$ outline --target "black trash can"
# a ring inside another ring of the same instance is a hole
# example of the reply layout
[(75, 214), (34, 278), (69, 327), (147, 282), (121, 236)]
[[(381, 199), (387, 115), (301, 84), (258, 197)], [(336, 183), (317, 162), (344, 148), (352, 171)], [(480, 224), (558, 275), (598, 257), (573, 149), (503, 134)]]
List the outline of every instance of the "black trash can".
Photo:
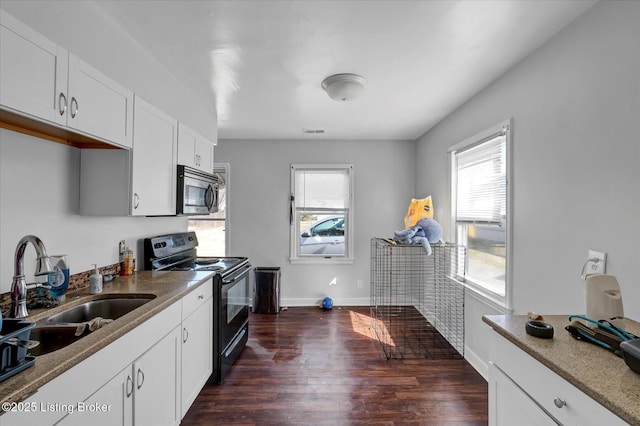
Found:
[(253, 313), (279, 313), (280, 309), (280, 277), (281, 275), (279, 267), (254, 267), (254, 296)]

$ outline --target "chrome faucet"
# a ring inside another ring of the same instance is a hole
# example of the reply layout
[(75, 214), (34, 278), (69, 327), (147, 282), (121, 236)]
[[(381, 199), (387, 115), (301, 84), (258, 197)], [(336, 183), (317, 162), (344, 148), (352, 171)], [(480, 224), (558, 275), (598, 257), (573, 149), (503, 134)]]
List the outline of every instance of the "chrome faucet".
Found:
[(11, 308), (9, 316), (12, 318), (23, 318), (28, 316), (28, 312), (26, 302), (27, 290), (35, 287), (43, 286), (39, 283), (33, 283), (27, 284), (24, 275), (24, 252), (29, 242), (35, 247), (37, 256), (35, 276), (44, 275), (54, 272), (52, 267), (44, 245), (38, 237), (31, 235), (27, 235), (20, 240), (16, 248), (14, 262), (14, 274), (11, 289)]

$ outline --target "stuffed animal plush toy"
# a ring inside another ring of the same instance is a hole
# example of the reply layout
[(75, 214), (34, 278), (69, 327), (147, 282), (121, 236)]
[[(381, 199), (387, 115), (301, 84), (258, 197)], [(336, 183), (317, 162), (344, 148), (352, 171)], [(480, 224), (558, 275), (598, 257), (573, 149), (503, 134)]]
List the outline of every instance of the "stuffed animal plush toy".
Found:
[(404, 220), (405, 225), (405, 229), (415, 226), (420, 219), (427, 218), (433, 218), (433, 205), (431, 196), (422, 199), (418, 199), (412, 198), (406, 214)]
[(427, 255), (431, 255), (432, 251), (431, 244), (442, 240), (442, 227), (438, 222), (430, 218), (423, 218), (418, 221), (415, 226), (399, 231), (395, 231), (394, 236), (394, 240), (403, 244), (422, 244), (424, 250)]

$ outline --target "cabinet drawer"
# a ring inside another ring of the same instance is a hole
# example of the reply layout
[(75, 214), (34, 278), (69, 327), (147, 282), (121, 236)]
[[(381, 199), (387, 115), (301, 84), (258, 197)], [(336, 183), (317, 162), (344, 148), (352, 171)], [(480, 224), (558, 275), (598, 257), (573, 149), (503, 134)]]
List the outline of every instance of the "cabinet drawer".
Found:
[(186, 318), (209, 299), (213, 294), (213, 285), (211, 279), (204, 283), (199, 286), (188, 294), (182, 299), (182, 317), (183, 321)]
[(489, 416), (489, 426), (534, 425), (556, 425), (556, 423), (544, 410), (539, 407), (532, 398), (490, 361), (489, 372), (489, 399), (490, 403)]
[(491, 349), (491, 356), (493, 363), (521, 388), (544, 410), (564, 425), (610, 425), (627, 424), (618, 417), (574, 386), (513, 344), (497, 334), (493, 338)]

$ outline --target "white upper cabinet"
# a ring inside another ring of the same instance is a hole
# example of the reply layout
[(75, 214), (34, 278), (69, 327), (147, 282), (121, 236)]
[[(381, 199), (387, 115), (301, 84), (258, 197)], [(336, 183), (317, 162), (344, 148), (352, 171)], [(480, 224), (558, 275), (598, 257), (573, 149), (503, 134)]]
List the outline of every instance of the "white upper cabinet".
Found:
[(133, 149), (129, 151), (112, 149), (81, 149), (80, 186), (80, 211), (81, 215), (152, 216), (176, 215), (177, 147), (177, 121), (149, 103), (136, 96), (134, 102)]
[(128, 148), (132, 148), (133, 100), (133, 92), (121, 86), (74, 55), (70, 53), (68, 64), (68, 105), (66, 114), (67, 126), (92, 136), (109, 141)]
[(86, 63), (5, 12), (0, 10), (1, 23), (0, 28), (0, 106), (5, 110), (70, 129), (79, 134), (127, 148), (132, 147), (132, 130), (133, 92), (121, 86)]
[(176, 181), (177, 169), (176, 165), (177, 151), (177, 131), (178, 125), (176, 120), (140, 98), (136, 96), (134, 111), (134, 141), (132, 165), (132, 215), (176, 215)]
[[(66, 124), (66, 116), (64, 110), (61, 116), (58, 110), (58, 94), (62, 93), (66, 98), (67, 86), (68, 54), (65, 50), (0, 9), (0, 104), (5, 109), (30, 115), (50, 122)], [(60, 99), (62, 109), (67, 104), (66, 99)]]
[(198, 133), (181, 123), (179, 123), (178, 144), (178, 164), (194, 168), (210, 174), (213, 174), (214, 156), (214, 147), (215, 143), (207, 139)]

